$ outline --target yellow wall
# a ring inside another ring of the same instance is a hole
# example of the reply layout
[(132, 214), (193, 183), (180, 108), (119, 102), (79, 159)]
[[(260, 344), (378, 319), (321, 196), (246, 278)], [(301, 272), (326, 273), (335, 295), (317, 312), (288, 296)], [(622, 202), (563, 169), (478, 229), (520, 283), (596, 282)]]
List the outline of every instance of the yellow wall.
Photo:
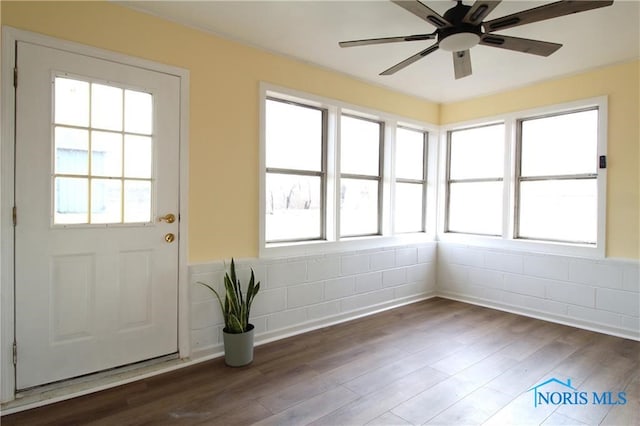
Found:
[(259, 82), (263, 81), (431, 123), (438, 122), (439, 105), (367, 84), (340, 74), (248, 47), (106, 2), (2, 2), (2, 24), (188, 69), (190, 73), (190, 144), (189, 237), (190, 263), (232, 257), (252, 257), (258, 254), (258, 212)]
[(449, 123), (600, 95), (609, 95), (609, 145), (607, 245), (608, 257), (640, 258), (640, 220), (639, 213), (640, 179), (638, 172), (640, 162), (639, 141), (640, 95), (638, 62), (611, 67), (514, 91), (454, 104), (440, 105), (380, 88), (340, 74), (248, 47), (106, 2), (15, 2), (1, 1), (2, 24), (184, 68), (190, 71), (190, 144), (189, 237), (190, 261), (195, 263), (230, 257), (252, 257), (258, 254), (258, 85), (263, 81), (431, 123)]
[(520, 89), (467, 101), (442, 105), (441, 110), (441, 124), (452, 123), (517, 111), (593, 97), (607, 95), (609, 109), (607, 147), (608, 162), (607, 183), (607, 240), (606, 245), (608, 257), (640, 258), (640, 80), (640, 61), (635, 61), (600, 69), (565, 78), (545, 82)]

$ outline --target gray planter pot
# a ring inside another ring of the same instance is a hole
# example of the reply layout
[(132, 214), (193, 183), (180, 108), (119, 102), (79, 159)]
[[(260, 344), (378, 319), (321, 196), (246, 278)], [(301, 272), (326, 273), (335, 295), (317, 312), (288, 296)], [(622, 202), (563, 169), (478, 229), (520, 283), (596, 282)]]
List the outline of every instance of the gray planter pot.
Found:
[(232, 367), (240, 367), (248, 364), (253, 361), (254, 337), (254, 326), (249, 323), (249, 331), (242, 333), (227, 333), (223, 328), (223, 333), (225, 356), (225, 364)]

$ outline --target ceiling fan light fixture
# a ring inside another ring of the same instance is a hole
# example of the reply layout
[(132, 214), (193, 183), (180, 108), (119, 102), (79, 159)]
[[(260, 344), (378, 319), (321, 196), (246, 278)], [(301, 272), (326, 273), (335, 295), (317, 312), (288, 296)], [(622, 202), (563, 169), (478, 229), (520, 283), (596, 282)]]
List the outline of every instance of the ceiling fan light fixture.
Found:
[(439, 41), (439, 48), (440, 48), (446, 51), (453, 52), (465, 51), (477, 45), (480, 41), (480, 37), (478, 34), (471, 32), (461, 32), (452, 34), (443, 39)]

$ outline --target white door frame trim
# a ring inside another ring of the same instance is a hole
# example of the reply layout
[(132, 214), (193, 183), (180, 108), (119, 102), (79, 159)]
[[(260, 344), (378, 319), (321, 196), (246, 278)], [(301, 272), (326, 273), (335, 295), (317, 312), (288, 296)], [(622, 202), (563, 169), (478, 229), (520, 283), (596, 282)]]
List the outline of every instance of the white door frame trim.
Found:
[(13, 363), (12, 350), (15, 334), (14, 253), (14, 233), (12, 216), (15, 182), (15, 149), (14, 145), (15, 121), (15, 92), (13, 86), (16, 42), (23, 41), (87, 56), (98, 58), (176, 76), (180, 79), (180, 155), (179, 236), (178, 303), (178, 350), (181, 358), (188, 358), (191, 353), (190, 334), (188, 258), (188, 145), (189, 105), (189, 71), (182, 68), (156, 63), (151, 61), (130, 56), (9, 27), (3, 25), (2, 30), (1, 72), (0, 131), (0, 306), (1, 313), (0, 342), (0, 374), (2, 378), (0, 390), (0, 402), (6, 402), (15, 399), (15, 368)]

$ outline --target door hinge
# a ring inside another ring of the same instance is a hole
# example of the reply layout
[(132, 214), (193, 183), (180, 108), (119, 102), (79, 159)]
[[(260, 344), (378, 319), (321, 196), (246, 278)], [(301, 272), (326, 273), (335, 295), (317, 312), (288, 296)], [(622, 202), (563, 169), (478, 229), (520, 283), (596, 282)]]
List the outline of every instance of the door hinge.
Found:
[(14, 67), (13, 72), (13, 82), (14, 88), (17, 88), (18, 84), (18, 68), (16, 67)]
[(13, 353), (13, 365), (17, 365), (17, 343), (15, 342), (14, 341), (12, 349)]
[(12, 216), (13, 226), (15, 227), (17, 224), (17, 207), (15, 206), (13, 206), (12, 211)]

